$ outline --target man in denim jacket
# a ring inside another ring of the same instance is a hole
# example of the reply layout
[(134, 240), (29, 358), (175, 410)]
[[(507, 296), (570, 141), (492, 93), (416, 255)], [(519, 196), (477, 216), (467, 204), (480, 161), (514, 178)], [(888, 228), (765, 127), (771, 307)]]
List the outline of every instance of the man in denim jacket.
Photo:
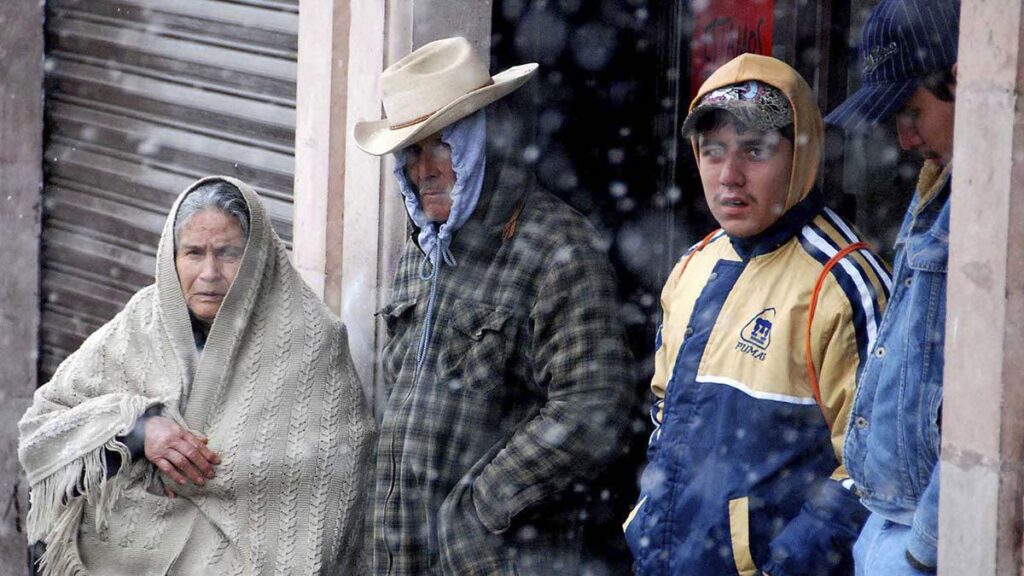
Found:
[(872, 512), (853, 550), (857, 575), (895, 575), (933, 573), (937, 564), (940, 439), (952, 153), (955, 79), (960, 0), (884, 0), (872, 11), (862, 33), (863, 87), (828, 116), (825, 121), (853, 133), (895, 115), (900, 147), (920, 153), (925, 159), (915, 194), (898, 235), (892, 294), (873, 350), (861, 374), (845, 444), (845, 462), (865, 504)]

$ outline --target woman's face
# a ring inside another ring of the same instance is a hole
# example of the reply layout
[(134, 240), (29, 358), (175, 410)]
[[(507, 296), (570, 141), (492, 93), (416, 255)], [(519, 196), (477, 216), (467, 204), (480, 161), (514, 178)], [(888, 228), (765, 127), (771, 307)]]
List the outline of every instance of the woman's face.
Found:
[(245, 245), (245, 240), (241, 227), (235, 218), (215, 208), (208, 208), (191, 216), (181, 229), (175, 256), (175, 262), (180, 285), (189, 310), (201, 321), (212, 323), (239, 269)]

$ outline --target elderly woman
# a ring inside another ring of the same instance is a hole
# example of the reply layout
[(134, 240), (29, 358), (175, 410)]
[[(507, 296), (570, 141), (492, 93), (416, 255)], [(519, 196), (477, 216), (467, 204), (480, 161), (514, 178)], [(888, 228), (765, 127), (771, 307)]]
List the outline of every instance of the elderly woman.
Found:
[(28, 538), (48, 544), (40, 564), (45, 574), (350, 574), (360, 572), (364, 484), (373, 428), (348, 351), (345, 329), (298, 277), (256, 194), (240, 181), (220, 177), (201, 180), (180, 196), (165, 226), (158, 254), (155, 284), (138, 292), (118, 315), (89, 338), (36, 393), (33, 404), (21, 420), (19, 454), (31, 485)]

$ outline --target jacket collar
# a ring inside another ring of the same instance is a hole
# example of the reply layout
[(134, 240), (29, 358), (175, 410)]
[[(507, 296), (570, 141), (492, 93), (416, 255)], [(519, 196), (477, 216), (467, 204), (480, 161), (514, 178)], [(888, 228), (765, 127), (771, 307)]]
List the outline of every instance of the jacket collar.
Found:
[(804, 226), (814, 219), (824, 206), (824, 195), (816, 185), (804, 198), (783, 215), (779, 220), (757, 235), (743, 238), (729, 237), (731, 243), (734, 249), (743, 260), (747, 261), (754, 257), (773, 252), (798, 234)]
[(924, 163), (920, 171), (916, 188), (914, 213), (918, 213), (928, 206), (937, 198), (945, 198), (949, 193), (950, 188), (952, 163), (944, 166), (929, 160)]

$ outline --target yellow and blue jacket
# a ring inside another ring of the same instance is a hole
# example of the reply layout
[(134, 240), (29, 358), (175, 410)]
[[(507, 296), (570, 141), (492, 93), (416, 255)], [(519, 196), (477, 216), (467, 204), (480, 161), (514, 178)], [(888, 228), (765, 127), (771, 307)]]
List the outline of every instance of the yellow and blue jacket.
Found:
[[(625, 523), (626, 537), (635, 558), (637, 575), (752, 575), (762, 571), (774, 575), (851, 573), (850, 549), (866, 516), (842, 464), (842, 450), (858, 374), (875, 337), (892, 282), (882, 261), (862, 245), (852, 227), (826, 207), (805, 166), (794, 166), (794, 202), (776, 223), (753, 238), (732, 238), (719, 231), (688, 251), (672, 272), (662, 292), (663, 319), (659, 331), (652, 388), (657, 399), (652, 409), (653, 426), (639, 502)], [(809, 162), (797, 152), (794, 164)]]

